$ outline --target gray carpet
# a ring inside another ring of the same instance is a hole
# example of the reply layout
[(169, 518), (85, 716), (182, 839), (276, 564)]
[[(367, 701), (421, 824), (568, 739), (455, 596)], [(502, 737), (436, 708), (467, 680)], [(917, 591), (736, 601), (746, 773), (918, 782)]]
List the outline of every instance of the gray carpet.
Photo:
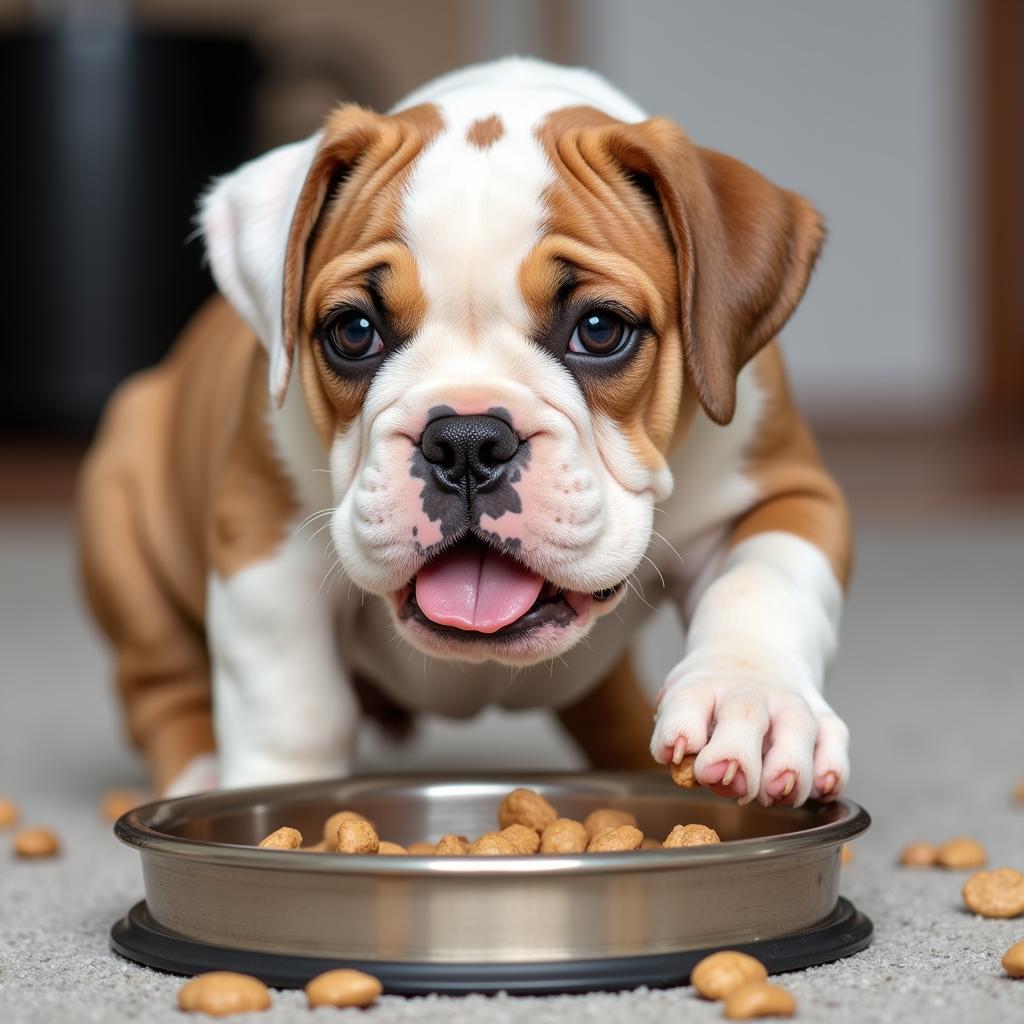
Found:
[[(876, 941), (869, 950), (849, 960), (784, 978), (799, 999), (801, 1020), (840, 1022), (1024, 1021), (1024, 983), (1006, 980), (998, 964), (1003, 950), (1024, 937), (1024, 918), (1008, 922), (979, 920), (960, 909), (962, 874), (900, 871), (892, 863), (904, 841), (971, 833), (988, 843), (994, 862), (1024, 868), (1024, 812), (1009, 799), (1014, 778), (1024, 774), (1022, 658), (1024, 654), (1024, 513), (979, 513), (939, 522), (868, 528), (861, 532), (858, 575), (845, 623), (843, 652), (830, 695), (852, 728), (854, 777), (850, 793), (874, 814), (874, 828), (856, 846), (854, 864), (845, 869), (843, 892), (876, 921)], [(106, 681), (106, 656), (78, 604), (66, 518), (55, 513), (5, 515), (0, 521), (0, 650), (0, 790), (18, 799), (30, 821), (54, 827), (66, 846), (54, 862), (19, 863), (0, 851), (0, 1022), (181, 1021), (174, 1002), (181, 980), (123, 962), (106, 948), (109, 925), (143, 894), (135, 856), (114, 841), (96, 806), (105, 788), (141, 781), (136, 763), (122, 744)], [(366, 1021), (513, 1022), (719, 1020), (721, 1009), (680, 990), (545, 999), (383, 999)], [(469, 726), (430, 722), (414, 745), (396, 753), (368, 735), (360, 767), (567, 767), (576, 760), (542, 716), (484, 716)], [(669, 617), (662, 616), (645, 639), (644, 658), (652, 678), (668, 666), (679, 643)], [(309, 1020), (301, 993), (281, 992), (271, 1011), (251, 1018), (265, 1022)], [(318, 1010), (315, 1018), (328, 1020), (335, 1011)]]

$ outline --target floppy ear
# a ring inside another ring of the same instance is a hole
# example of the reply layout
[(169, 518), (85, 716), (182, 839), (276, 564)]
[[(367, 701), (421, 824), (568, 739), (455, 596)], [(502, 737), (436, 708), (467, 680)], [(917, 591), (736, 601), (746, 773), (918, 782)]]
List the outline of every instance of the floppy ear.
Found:
[(253, 330), (270, 354), (271, 393), (283, 393), (289, 375), (285, 356), (282, 313), (282, 286), (290, 223), (307, 172), (321, 141), (321, 132), (308, 139), (273, 150), (218, 179), (200, 199), (198, 221), (203, 236), (212, 273), (219, 290)]
[(822, 218), (810, 203), (797, 194), (778, 187), (736, 159), (694, 146), (680, 129), (667, 119), (656, 117), (643, 122), (604, 129), (606, 149), (623, 170), (642, 186), (652, 185), (662, 209), (677, 255), (685, 368), (707, 415), (718, 424), (728, 423), (735, 412), (736, 375), (749, 360), (783, 328), (804, 293), (825, 235)]
[(289, 379), (298, 332), (299, 310), (308, 244), (327, 197), (340, 185), (359, 157), (379, 137), (378, 125), (384, 119), (355, 105), (345, 105), (332, 114), (324, 130), (303, 141), (276, 149), (217, 180), (200, 201), (199, 225), (205, 239), (213, 277), (221, 291), (264, 343), (270, 356), (269, 387), (277, 406), (283, 401)]

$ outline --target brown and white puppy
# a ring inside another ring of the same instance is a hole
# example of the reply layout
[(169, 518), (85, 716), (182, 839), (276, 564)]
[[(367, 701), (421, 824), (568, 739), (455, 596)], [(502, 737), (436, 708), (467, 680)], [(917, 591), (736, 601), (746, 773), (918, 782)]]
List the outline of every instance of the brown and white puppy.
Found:
[[(646, 116), (595, 74), (516, 58), (449, 74), (382, 115), (345, 105), (314, 138), (276, 150), (218, 181), (203, 201), (200, 221), (219, 291), (162, 365), (130, 381), (114, 399), (83, 475), (81, 510), (85, 578), (94, 609), (114, 644), (130, 729), (167, 792), (322, 777), (349, 771), (360, 706), (353, 683), (364, 678), (398, 707), (468, 717), (487, 705), (553, 707), (596, 763), (635, 766), (649, 750), (660, 763), (698, 752), (696, 775), (722, 793), (768, 803), (838, 795), (848, 777), (847, 731), (820, 694), (833, 650), (851, 550), (846, 511), (788, 394), (775, 337), (803, 294), (824, 234), (813, 207), (730, 157), (698, 148), (670, 121)], [(687, 648), (663, 687), (654, 727), (627, 662), (629, 642), (657, 593), (675, 601), (688, 626)]]

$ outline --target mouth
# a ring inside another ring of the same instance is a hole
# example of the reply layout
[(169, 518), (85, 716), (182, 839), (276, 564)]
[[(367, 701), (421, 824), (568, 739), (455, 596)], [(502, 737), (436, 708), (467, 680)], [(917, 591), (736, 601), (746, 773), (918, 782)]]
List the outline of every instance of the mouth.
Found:
[(467, 537), (427, 563), (397, 595), (398, 615), (401, 620), (415, 622), (438, 636), (457, 641), (505, 641), (519, 638), (545, 626), (559, 628), (582, 622), (593, 604), (611, 601), (624, 586), (622, 582), (611, 588), (591, 593), (563, 589), (507, 555), (474, 536)]

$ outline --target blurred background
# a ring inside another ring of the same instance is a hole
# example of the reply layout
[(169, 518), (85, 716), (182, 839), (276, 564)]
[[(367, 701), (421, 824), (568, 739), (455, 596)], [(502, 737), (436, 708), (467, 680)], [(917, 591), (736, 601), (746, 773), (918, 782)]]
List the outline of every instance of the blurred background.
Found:
[[(1021, 721), (1020, 635), (1024, 534), (1024, 4), (1011, 0), (865, 0), (843, 4), (804, 0), (381, 0), (139, 0), (121, 3), (0, 0), (0, 192), (4, 202), (0, 262), (5, 341), (0, 351), (0, 638), (4, 655), (0, 716), (35, 729), (44, 704), (22, 700), (27, 691), (49, 695), (45, 709), (90, 722), (73, 750), (108, 777), (135, 771), (119, 741), (104, 651), (78, 600), (69, 512), (75, 468), (106, 397), (119, 378), (158, 359), (211, 287), (190, 222), (195, 197), (207, 180), (262, 150), (312, 132), (335, 101), (352, 99), (383, 109), (424, 80), (461, 64), (515, 52), (594, 67), (651, 111), (676, 117), (699, 143), (730, 152), (813, 201), (826, 215), (831, 235), (808, 295), (783, 337), (797, 394), (853, 504), (862, 553), (832, 698), (853, 725), (860, 793), (884, 786), (888, 767), (867, 756), (907, 737), (923, 703), (948, 729), (968, 729), (981, 682)], [(572, 763), (574, 757), (540, 719), (487, 717), (469, 729), (435, 723), (393, 763), (447, 763), (456, 747), (487, 762)], [(679, 629), (666, 611), (643, 639), (642, 662), (653, 687), (681, 652)], [(384, 757), (371, 739), (366, 758)]]

